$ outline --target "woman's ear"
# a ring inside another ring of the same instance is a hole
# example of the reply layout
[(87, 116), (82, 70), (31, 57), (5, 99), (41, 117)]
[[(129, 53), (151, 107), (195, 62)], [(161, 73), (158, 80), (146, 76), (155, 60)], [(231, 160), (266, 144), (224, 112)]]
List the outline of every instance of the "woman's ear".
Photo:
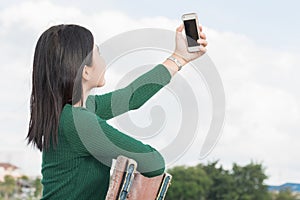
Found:
[(91, 71), (90, 70), (91, 68), (85, 65), (83, 69), (82, 76), (83, 79), (87, 81), (91, 79)]

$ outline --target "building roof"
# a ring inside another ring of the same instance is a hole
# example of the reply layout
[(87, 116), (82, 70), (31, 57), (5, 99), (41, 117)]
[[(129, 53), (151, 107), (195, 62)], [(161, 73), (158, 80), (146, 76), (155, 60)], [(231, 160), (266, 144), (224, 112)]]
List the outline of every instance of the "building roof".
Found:
[(4, 168), (5, 170), (9, 169), (13, 169), (12, 170), (18, 169), (18, 167), (9, 163), (0, 163), (0, 169), (1, 167)]
[(294, 192), (299, 192), (300, 194), (300, 184), (298, 183), (287, 183), (277, 186), (268, 186), (268, 190), (271, 191), (278, 191), (289, 188), (290, 190)]

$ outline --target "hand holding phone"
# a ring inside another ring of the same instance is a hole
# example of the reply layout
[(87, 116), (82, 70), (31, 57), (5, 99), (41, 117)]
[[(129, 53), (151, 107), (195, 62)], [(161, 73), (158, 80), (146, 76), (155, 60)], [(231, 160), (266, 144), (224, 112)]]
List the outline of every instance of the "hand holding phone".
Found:
[[(206, 36), (202, 31), (202, 26), (198, 25), (198, 19), (196, 14), (194, 13), (190, 13), (182, 15), (183, 22), (176, 30), (176, 46), (173, 55), (177, 56), (178, 59), (181, 59), (183, 65), (199, 57), (205, 53), (206, 51), (207, 42), (206, 40)], [(185, 29), (186, 35), (185, 37), (182, 33), (183, 29)]]
[(199, 38), (199, 33), (200, 31), (198, 27), (199, 27), (198, 18), (196, 13), (190, 13), (182, 15), (182, 20), (184, 24), (184, 27), (186, 35), (187, 43), (188, 47), (187, 48), (189, 52), (195, 52), (200, 51), (200, 45), (197, 41)]

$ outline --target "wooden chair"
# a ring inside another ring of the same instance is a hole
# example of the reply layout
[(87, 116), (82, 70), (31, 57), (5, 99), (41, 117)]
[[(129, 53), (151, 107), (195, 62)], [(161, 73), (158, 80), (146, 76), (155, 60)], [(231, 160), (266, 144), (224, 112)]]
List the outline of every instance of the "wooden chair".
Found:
[(113, 170), (112, 176), (111, 176), (109, 188), (107, 193), (106, 200), (162, 200), (164, 199), (172, 178), (170, 174), (166, 173), (162, 174), (162, 175), (150, 178), (144, 176), (137, 171), (137, 164), (135, 160), (122, 156), (118, 156), (118, 157), (112, 170)]

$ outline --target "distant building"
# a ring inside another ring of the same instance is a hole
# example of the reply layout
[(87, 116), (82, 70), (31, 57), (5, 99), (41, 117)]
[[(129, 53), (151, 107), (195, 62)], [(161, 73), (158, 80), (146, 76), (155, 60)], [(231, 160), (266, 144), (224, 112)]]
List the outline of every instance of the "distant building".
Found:
[(0, 180), (1, 182), (4, 181), (4, 177), (7, 175), (9, 175), (15, 178), (21, 177), (20, 176), (19, 168), (14, 165), (13, 165), (9, 163), (0, 163)]
[(300, 184), (298, 183), (287, 183), (277, 186), (268, 186), (268, 190), (271, 192), (278, 193), (282, 190), (286, 189), (290, 189), (291, 190), (293, 194), (297, 195), (297, 197), (300, 197)]

